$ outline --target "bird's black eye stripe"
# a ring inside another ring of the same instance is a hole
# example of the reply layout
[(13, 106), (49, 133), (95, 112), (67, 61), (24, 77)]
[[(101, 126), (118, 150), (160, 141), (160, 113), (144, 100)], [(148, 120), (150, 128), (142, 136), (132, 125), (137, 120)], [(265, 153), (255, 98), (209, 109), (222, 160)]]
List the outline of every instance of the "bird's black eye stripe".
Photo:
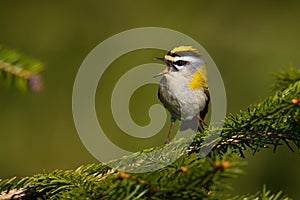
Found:
[(178, 66), (183, 66), (187, 64), (187, 61), (179, 60), (172, 63), (175, 65)]

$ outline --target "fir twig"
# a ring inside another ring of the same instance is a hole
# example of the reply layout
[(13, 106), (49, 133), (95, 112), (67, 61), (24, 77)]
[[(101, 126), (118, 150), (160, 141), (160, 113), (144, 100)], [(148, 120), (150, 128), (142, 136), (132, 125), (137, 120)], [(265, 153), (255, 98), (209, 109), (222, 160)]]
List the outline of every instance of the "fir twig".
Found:
[(296, 68), (291, 65), (290, 64), (289, 68), (280, 72), (274, 73), (274, 76), (276, 80), (274, 84), (272, 85), (272, 89), (275, 90), (282, 90), (286, 89), (290, 85), (298, 81), (300, 81), (300, 68)]
[(42, 63), (34, 59), (28, 57), (14, 50), (9, 49), (4, 47), (0, 45), (0, 79), (3, 79), (6, 85), (14, 85), (21, 90), (25, 92), (28, 88), (34, 91), (40, 91), (42, 87), (42, 82), (40, 73), (44, 67)]
[(300, 149), (300, 124), (298, 119), (300, 118), (300, 106), (299, 102), (300, 96), (300, 80), (283, 91), (277, 93), (272, 97), (266, 99), (260, 103), (250, 106), (247, 111), (242, 111), (236, 115), (230, 115), (226, 118), (222, 135), (221, 140), (216, 147), (225, 152), (229, 149), (243, 151), (248, 148), (252, 149), (253, 154), (263, 148), (273, 146), (274, 151), (278, 145), (284, 143), (292, 150), (290, 143), (293, 142), (299, 151)]
[(291, 200), (291, 198), (290, 198), (285, 195), (284, 196), (281, 190), (280, 192), (273, 194), (269, 189), (268, 191), (265, 185), (264, 185), (262, 189), (263, 190), (256, 193), (257, 194), (252, 194), (237, 196), (231, 197), (227, 196), (226, 199), (224, 196), (224, 199), (231, 200), (253, 200), (251, 199), (255, 200), (257, 199), (258, 200)]
[[(224, 183), (224, 177), (233, 177), (238, 175), (242, 172), (239, 168), (243, 163), (231, 156), (225, 155), (222, 159), (218, 156), (207, 157), (203, 159), (198, 159), (198, 154), (186, 154), (177, 161), (168, 167), (150, 173), (136, 174), (121, 172), (108, 168), (102, 164), (82, 166), (76, 170), (63, 171), (59, 170), (46, 174), (38, 174), (32, 177), (27, 177), (20, 180), (15, 179), (8, 181), (0, 181), (0, 189), (4, 191), (0, 196), (0, 199), (20, 199), (20, 197), (26, 197), (32, 199), (38, 198), (49, 199), (122, 199), (188, 199), (210, 197), (212, 189), (214, 192), (216, 187), (221, 188)], [(18, 194), (15, 198), (7, 194)], [(181, 163), (185, 164), (184, 169)]]
[[(204, 140), (202, 133), (196, 136), (194, 144), (199, 144), (203, 146), (197, 146), (190, 152), (182, 152), (182, 145), (187, 145), (189, 140), (181, 139), (170, 144), (165, 148), (157, 147), (139, 152), (111, 162), (114, 166), (131, 170), (136, 170), (144, 166), (150, 171), (153, 166), (165, 166), (170, 156), (183, 155), (169, 166), (151, 172), (138, 174), (121, 172), (101, 164), (86, 165), (74, 170), (63, 171), (59, 170), (49, 173), (45, 173), (19, 179), (0, 180), (0, 199), (19, 199), (26, 198), (35, 199), (39, 198), (46, 199), (160, 199), (224, 199), (224, 195), (217, 193), (229, 187), (223, 182), (227, 178), (235, 178), (243, 172), (239, 169), (243, 164), (239, 157), (243, 157), (243, 151), (249, 147), (254, 153), (263, 148), (271, 146), (275, 149), (279, 145), (284, 143), (292, 149), (291, 142), (300, 150), (300, 137), (300, 113), (300, 81), (296, 81), (283, 90), (255, 105), (251, 105), (247, 111), (242, 111), (236, 115), (230, 115), (225, 119), (221, 137), (216, 138), (214, 133), (218, 128), (207, 130), (205, 135), (214, 139), (207, 144), (201, 144)], [(280, 199), (285, 200), (289, 199), (280, 193), (273, 194), (264, 187), (262, 191), (253, 195), (246, 195), (230, 197), (227, 194), (226, 199), (238, 200), (247, 199), (262, 199), (271, 200)], [(209, 155), (201, 159), (197, 152), (200, 147), (210, 146), (216, 142), (217, 144)]]

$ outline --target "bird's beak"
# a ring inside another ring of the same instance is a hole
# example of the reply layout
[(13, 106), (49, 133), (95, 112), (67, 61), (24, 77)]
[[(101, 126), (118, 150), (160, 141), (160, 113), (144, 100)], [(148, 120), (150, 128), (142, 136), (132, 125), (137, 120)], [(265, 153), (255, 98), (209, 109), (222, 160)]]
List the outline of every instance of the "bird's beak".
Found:
[(166, 67), (163, 71), (159, 73), (154, 76), (153, 77), (153, 78), (161, 76), (168, 73), (170, 69), (167, 65)]
[[(171, 67), (167, 66), (166, 67), (163, 71), (159, 73), (154, 76), (153, 77), (153, 78), (161, 76), (169, 72), (170, 68)], [(165, 62), (165, 58), (158, 58), (158, 57), (154, 59), (159, 60)]]
[(156, 60), (165, 61), (165, 58), (161, 58), (157, 57), (155, 58)]

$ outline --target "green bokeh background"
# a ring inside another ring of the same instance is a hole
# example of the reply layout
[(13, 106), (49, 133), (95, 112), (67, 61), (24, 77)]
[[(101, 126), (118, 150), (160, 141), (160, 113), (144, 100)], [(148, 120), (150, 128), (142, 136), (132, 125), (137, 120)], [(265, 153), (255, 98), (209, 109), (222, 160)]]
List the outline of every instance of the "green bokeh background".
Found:
[[(292, 64), (299, 66), (300, 38), (300, 1), (220, 1), (216, 3), (196, 0), (184, 1), (107, 1), (32, 1), (2, 1), (0, 16), (0, 43), (19, 50), (43, 61), (47, 68), (43, 74), (45, 86), (42, 92), (37, 94), (31, 93), (23, 94), (13, 88), (0, 87), (0, 132), (1, 136), (0, 167), (0, 178), (16, 176), (29, 176), (35, 173), (57, 169), (73, 169), (83, 164), (99, 162), (89, 154), (78, 137), (72, 118), (72, 88), (77, 71), (85, 57), (94, 47), (107, 38), (122, 31), (136, 27), (153, 26), (169, 28), (186, 34), (198, 41), (210, 54), (218, 66), (223, 78), (226, 88), (228, 104), (228, 112), (234, 113), (272, 94), (270, 87), (273, 81), (271, 74)], [(234, 189), (233, 193), (249, 193), (259, 190), (265, 182), (274, 192), (283, 189), (285, 193), (296, 199), (300, 199), (299, 187), (300, 183), (300, 160), (298, 154), (290, 152), (286, 147), (280, 147), (275, 155), (271, 150), (264, 150), (254, 156), (247, 154), (246, 175), (232, 182)], [(98, 90), (96, 97), (97, 103), (97, 113), (99, 116), (106, 106), (101, 104), (101, 96), (108, 92), (114, 80), (125, 71), (136, 65), (151, 62), (153, 57), (161, 56), (163, 52), (155, 50), (144, 50), (130, 53), (121, 57), (112, 66), (113, 75), (108, 72), (102, 81), (105, 89)], [(149, 121), (148, 116), (143, 114), (152, 103), (157, 103), (155, 87), (150, 85), (142, 88), (135, 93), (130, 108), (137, 123), (146, 125)], [(111, 123), (108, 116), (105, 122), (112, 134), (119, 131)]]

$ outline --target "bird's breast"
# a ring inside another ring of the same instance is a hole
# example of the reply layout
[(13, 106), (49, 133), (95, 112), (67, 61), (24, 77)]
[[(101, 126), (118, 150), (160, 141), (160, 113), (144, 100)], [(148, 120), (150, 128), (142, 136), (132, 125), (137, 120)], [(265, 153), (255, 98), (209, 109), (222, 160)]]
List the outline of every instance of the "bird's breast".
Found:
[(174, 118), (181, 120), (189, 120), (196, 116), (200, 111), (204, 109), (206, 102), (207, 98), (202, 87), (194, 88), (189, 88), (190, 80), (181, 76), (175, 77), (177, 76), (164, 76), (160, 83), (159, 90), (160, 100), (171, 114)]

